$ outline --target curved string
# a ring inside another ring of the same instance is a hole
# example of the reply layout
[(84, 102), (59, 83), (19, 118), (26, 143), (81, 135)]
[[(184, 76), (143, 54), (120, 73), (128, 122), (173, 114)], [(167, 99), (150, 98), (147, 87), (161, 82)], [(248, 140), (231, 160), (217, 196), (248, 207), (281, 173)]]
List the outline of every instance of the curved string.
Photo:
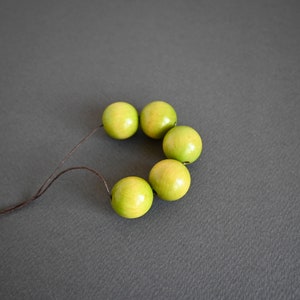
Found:
[(46, 186), (45, 185), (42, 191), (38, 190), (32, 197), (20, 203), (6, 208), (2, 210), (0, 210), (0, 215), (8, 213), (25, 206), (42, 196), (55, 181), (61, 176), (66, 173), (70, 171), (77, 170), (85, 170), (90, 172), (95, 175), (103, 182), (109, 197), (111, 197), (111, 194), (107, 183), (105, 179), (100, 173), (95, 170), (85, 166), (79, 166), (75, 167), (71, 167), (64, 170), (63, 170), (50, 180)]
[(52, 178), (55, 174), (73, 154), (81, 145), (93, 135), (96, 131), (102, 127), (103, 127), (103, 124), (102, 124), (100, 125), (99, 125), (95, 128), (88, 134), (77, 143), (66, 155), (59, 163), (55, 169), (52, 173), (45, 181), (41, 186), (37, 192), (38, 195), (44, 188), (47, 184)]
[(102, 180), (110, 197), (111, 195), (106, 181), (102, 175), (96, 171), (90, 168), (83, 166), (77, 167), (73, 167), (63, 170), (59, 174), (55, 175), (62, 167), (66, 161), (70, 158), (79, 147), (87, 140), (99, 129), (104, 126), (103, 124), (99, 125), (77, 143), (66, 155), (60, 162), (48, 178), (44, 182), (37, 191), (32, 197), (20, 203), (1, 210), (0, 211), (0, 215), (10, 212), (16, 209), (24, 206), (35, 200), (45, 193), (48, 188), (52, 185), (55, 180), (62, 175), (67, 172), (78, 169), (83, 170), (83, 169), (93, 173)]

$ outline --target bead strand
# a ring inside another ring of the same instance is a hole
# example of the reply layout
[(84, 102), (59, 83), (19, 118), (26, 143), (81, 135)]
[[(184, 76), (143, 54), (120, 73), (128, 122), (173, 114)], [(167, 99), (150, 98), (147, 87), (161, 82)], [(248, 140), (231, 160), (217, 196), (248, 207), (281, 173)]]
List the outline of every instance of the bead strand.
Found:
[[(189, 189), (191, 184), (191, 175), (186, 165), (195, 162), (199, 157), (202, 151), (202, 139), (196, 130), (189, 126), (177, 126), (177, 114), (174, 108), (168, 102), (157, 100), (146, 105), (142, 110), (139, 117), (137, 109), (128, 102), (115, 102), (107, 106), (103, 112), (102, 117), (102, 125), (98, 126), (80, 141), (64, 158), (58, 165), (54, 171), (31, 198), (13, 206), (0, 210), (0, 215), (8, 213), (25, 206), (42, 196), (54, 182), (62, 175), (73, 170), (86, 170), (97, 176), (104, 184), (107, 192), (111, 199), (111, 205), (114, 211), (122, 217), (130, 219), (138, 218), (146, 214), (150, 209), (153, 203), (154, 193), (163, 200), (170, 201), (176, 201), (185, 196)], [(86, 166), (71, 167), (57, 173), (78, 148), (102, 126), (106, 133), (111, 137), (115, 139), (122, 140), (130, 138), (138, 131), (139, 124), (144, 134), (153, 139), (162, 139), (162, 147), (166, 158), (156, 163), (152, 168), (149, 173), (148, 181), (142, 178), (135, 176), (129, 176), (117, 181), (110, 192), (107, 182), (104, 177), (98, 172)]]
[[(137, 218), (146, 214), (151, 208), (153, 201), (153, 192), (149, 195), (149, 187), (160, 199), (168, 201), (175, 201), (180, 199), (185, 196), (190, 187), (191, 179), (190, 173), (186, 165), (192, 163), (198, 159), (202, 151), (202, 139), (196, 130), (189, 126), (176, 126), (177, 122), (177, 114), (175, 110), (169, 103), (159, 100), (150, 103), (145, 106), (141, 112), (140, 117), (140, 126), (145, 135), (154, 139), (163, 139), (163, 152), (167, 158), (156, 163), (149, 172), (148, 182), (141, 178), (136, 176), (130, 176), (122, 179), (115, 184), (112, 190), (112, 207), (116, 213), (125, 218)], [(104, 128), (108, 135), (117, 138), (115, 132), (126, 132), (129, 124), (133, 126), (126, 138), (130, 137), (137, 131), (138, 127), (136, 120), (136, 110), (133, 106), (129, 109), (131, 104), (127, 103), (128, 107), (122, 102), (116, 102), (105, 109), (102, 118)], [(108, 119), (106, 115), (118, 116), (122, 116), (122, 119), (115, 120), (114, 118)], [(113, 114), (110, 110), (114, 110)]]

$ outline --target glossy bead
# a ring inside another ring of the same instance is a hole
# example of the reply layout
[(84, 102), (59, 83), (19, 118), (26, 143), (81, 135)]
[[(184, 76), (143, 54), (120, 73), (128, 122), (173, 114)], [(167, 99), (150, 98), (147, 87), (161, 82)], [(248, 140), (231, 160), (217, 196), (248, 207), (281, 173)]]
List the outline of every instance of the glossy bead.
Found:
[(176, 126), (168, 131), (163, 140), (163, 150), (167, 158), (172, 158), (177, 160), (183, 163), (191, 163), (197, 160), (200, 155), (202, 151), (202, 140), (200, 136), (196, 130), (189, 126)]
[(177, 200), (183, 197), (187, 192), (190, 186), (191, 180), (190, 174), (186, 166), (185, 166), (180, 162), (176, 160), (170, 159), (165, 159), (155, 164), (151, 170), (149, 176), (149, 182), (153, 189), (161, 199), (171, 201)]
[(130, 104), (126, 102), (115, 102), (106, 107), (102, 115), (102, 120), (103, 126), (107, 134), (113, 138), (123, 140), (121, 139), (126, 139), (130, 137), (135, 134), (138, 128), (138, 113), (136, 109)]
[(161, 139), (169, 129), (175, 126), (177, 121), (177, 116), (176, 112), (172, 106), (166, 102), (162, 101), (153, 101), (144, 107), (140, 115), (140, 121), (141, 127), (144, 133), (148, 136), (155, 139)]
[(153, 201), (153, 193), (152, 189), (147, 181), (139, 177), (134, 176), (130, 176), (122, 179), (115, 184), (113, 188), (111, 193), (112, 197), (111, 203), (112, 207), (117, 214), (125, 218), (130, 218), (128, 219), (137, 218), (142, 216), (151, 208)]

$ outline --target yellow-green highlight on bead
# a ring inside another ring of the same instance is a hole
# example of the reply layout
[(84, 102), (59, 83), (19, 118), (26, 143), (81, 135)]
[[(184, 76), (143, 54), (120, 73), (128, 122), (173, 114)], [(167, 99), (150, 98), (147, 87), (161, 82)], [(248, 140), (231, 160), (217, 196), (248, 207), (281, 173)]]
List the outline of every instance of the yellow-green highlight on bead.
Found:
[(140, 217), (147, 213), (151, 207), (153, 202), (153, 192), (151, 187), (147, 181), (142, 178), (135, 176), (130, 176), (122, 179), (115, 184), (111, 191), (112, 197), (111, 203), (112, 207), (117, 214), (125, 218), (131, 219)]
[(191, 183), (191, 177), (189, 171), (185, 165), (178, 161), (173, 159), (167, 159), (160, 161), (153, 166), (149, 174), (149, 182), (154, 191), (157, 193), (158, 197), (164, 200), (170, 201), (174, 201), (179, 199), (183, 197), (188, 191)]
[(202, 140), (200, 136), (196, 130), (189, 126), (176, 126), (168, 131), (164, 137), (163, 142), (163, 150), (167, 158), (175, 159), (183, 163), (192, 163), (198, 159), (202, 151)]
[(158, 100), (150, 103), (145, 106), (142, 110), (140, 116), (140, 122), (141, 128), (144, 133), (151, 138), (156, 139), (161, 139), (165, 135), (167, 131), (175, 126), (177, 121), (177, 115), (175, 109), (168, 103), (164, 101)]
[(129, 103), (125, 102), (115, 102), (106, 107), (102, 115), (102, 121), (104, 129), (109, 136), (115, 139), (123, 140), (128, 138), (134, 135), (137, 131), (139, 122), (138, 113), (134, 106)]

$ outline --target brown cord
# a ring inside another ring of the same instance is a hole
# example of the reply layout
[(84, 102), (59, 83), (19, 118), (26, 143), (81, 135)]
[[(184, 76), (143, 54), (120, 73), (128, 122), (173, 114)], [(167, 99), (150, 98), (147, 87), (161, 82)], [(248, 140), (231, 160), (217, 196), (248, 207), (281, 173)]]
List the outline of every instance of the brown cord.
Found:
[(18, 204), (0, 210), (0, 215), (5, 214), (11, 212), (28, 204), (37, 199), (45, 193), (48, 189), (59, 177), (67, 172), (74, 170), (86, 170), (92, 173), (98, 177), (104, 184), (107, 192), (111, 198), (111, 194), (108, 185), (104, 177), (99, 173), (93, 169), (85, 166), (71, 167), (66, 169), (62, 171), (56, 175), (55, 174), (80, 146), (100, 128), (104, 125), (100, 125), (94, 129), (87, 135), (76, 145), (70, 150), (64, 158), (58, 165), (52, 173), (46, 180), (32, 197)]
[(0, 210), (0, 215), (5, 214), (11, 212), (28, 204), (42, 196), (54, 182), (55, 181), (62, 175), (70, 171), (75, 170), (86, 170), (92, 173), (98, 177), (104, 184), (107, 192), (111, 198), (111, 194), (107, 183), (103, 176), (95, 170), (85, 166), (78, 166), (76, 167), (71, 167), (64, 170), (59, 173), (49, 181), (42, 191), (38, 191), (30, 198), (16, 205), (11, 206), (2, 210)]
[(87, 135), (82, 139), (80, 140), (78, 144), (77, 144), (72, 148), (58, 165), (51, 175), (50, 175), (42, 185), (37, 192), (37, 194), (41, 192), (54, 175), (63, 165), (72, 155), (82, 144), (96, 132), (99, 128), (103, 127), (103, 124), (100, 125), (95, 128)]

